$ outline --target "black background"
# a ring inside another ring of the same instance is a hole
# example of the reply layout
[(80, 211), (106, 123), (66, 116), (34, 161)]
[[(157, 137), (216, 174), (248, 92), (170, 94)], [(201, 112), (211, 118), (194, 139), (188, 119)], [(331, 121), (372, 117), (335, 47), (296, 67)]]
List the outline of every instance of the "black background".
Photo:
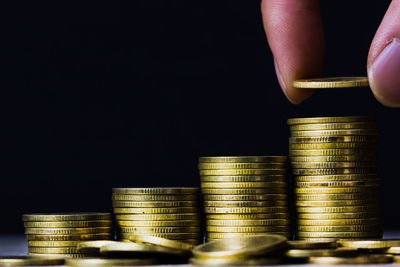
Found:
[[(271, 56), (262, 25), (259, 1), (231, 1), (144, 0), (124, 2), (54, 1), (12, 1), (1, 8), (4, 30), (1, 37), (2, 69), (0, 152), (2, 162), (0, 196), (1, 210), (0, 231), (8, 232), (23, 231), (20, 214), (28, 212), (73, 211), (105, 211), (111, 208), (111, 187), (162, 186), (198, 186), (197, 157), (208, 155), (287, 155), (289, 134), (286, 119), (292, 117), (338, 115), (376, 115), (380, 125), (379, 171), (381, 175), (384, 216), (387, 229), (398, 227), (398, 204), (400, 183), (399, 168), (400, 135), (399, 110), (384, 107), (377, 102), (368, 88), (329, 90), (322, 90), (301, 105), (293, 105), (288, 102), (279, 88), (275, 75)], [(366, 75), (365, 66), (369, 45), (390, 1), (321, 1), (326, 32), (327, 48), (325, 76)]]

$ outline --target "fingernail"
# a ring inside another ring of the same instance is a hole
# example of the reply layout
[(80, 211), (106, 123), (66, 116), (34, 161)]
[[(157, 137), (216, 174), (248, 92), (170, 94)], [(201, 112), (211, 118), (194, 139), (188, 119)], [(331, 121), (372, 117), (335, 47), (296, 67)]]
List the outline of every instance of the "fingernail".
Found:
[(295, 102), (288, 96), (287, 91), (286, 85), (281, 74), (278, 66), (274, 58), (274, 65), (277, 78), (279, 83), (281, 87), (283, 92), (289, 101), (294, 104), (298, 104)]
[(394, 38), (382, 51), (371, 66), (368, 71), (371, 89), (378, 100), (383, 104), (387, 106), (394, 107), (400, 107), (400, 38)]

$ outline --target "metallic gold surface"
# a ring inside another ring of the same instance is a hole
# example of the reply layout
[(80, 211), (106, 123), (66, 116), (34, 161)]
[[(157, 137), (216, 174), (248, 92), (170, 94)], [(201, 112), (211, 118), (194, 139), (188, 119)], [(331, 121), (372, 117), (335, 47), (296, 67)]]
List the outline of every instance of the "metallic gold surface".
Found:
[(0, 257), (0, 265), (3, 266), (42, 266), (59, 265), (63, 265), (64, 263), (64, 259), (60, 258), (41, 258), (25, 256), (4, 256)]
[(286, 187), (289, 185), (285, 182), (202, 182), (201, 184), (201, 188), (207, 188), (220, 189), (218, 188), (225, 189), (232, 189), (239, 188), (237, 189), (256, 188), (260, 188), (281, 187)]
[(252, 175), (250, 176), (201, 176), (201, 182), (286, 182), (287, 180), (287, 176), (285, 175)]
[(287, 192), (287, 188), (284, 188), (277, 187), (273, 188), (259, 188), (229, 189), (224, 189), (204, 188), (201, 190), (203, 194), (208, 195), (208, 194), (217, 195), (249, 195), (270, 194), (286, 194)]
[(302, 79), (293, 81), (293, 87), (298, 88), (312, 89), (331, 88), (341, 88), (364, 87), (368, 87), (369, 85), (368, 77), (331, 77), (327, 78)]
[(203, 196), (204, 200), (209, 201), (268, 201), (287, 200), (289, 195), (285, 194), (275, 194), (271, 193), (273, 194), (266, 194), (254, 195), (256, 194), (248, 195), (205, 195)]
[(211, 219), (206, 221), (207, 226), (214, 226), (233, 227), (254, 226), (285, 226), (290, 225), (290, 220), (286, 219), (259, 219), (237, 220), (211, 220)]
[(111, 227), (88, 227), (86, 228), (26, 228), (25, 231), (26, 234), (43, 235), (68, 235), (87, 234), (107, 233), (111, 233), (112, 229)]
[(29, 222), (33, 221), (42, 222), (48, 221), (48, 222), (71, 221), (82, 221), (105, 220), (111, 220), (111, 214), (109, 213), (56, 213), (48, 214), (42, 213), (44, 214), (25, 214), (22, 216), (24, 222)]
[(206, 170), (231, 169), (283, 169), (287, 166), (286, 165), (283, 161), (283, 163), (199, 163), (198, 168), (201, 170)]
[(176, 207), (172, 208), (114, 208), (114, 213), (119, 214), (166, 214), (185, 213), (195, 213), (199, 210), (198, 209), (197, 207)]
[(32, 221), (24, 222), (24, 226), (28, 228), (77, 228), (106, 227), (111, 227), (113, 221), (109, 220), (96, 220), (94, 221), (66, 221), (50, 222), (46, 222), (48, 221), (42, 222)]
[(381, 255), (377, 254), (379, 255), (365, 255), (354, 257), (312, 257), (308, 260), (312, 264), (327, 265), (344, 265), (365, 264), (372, 264), (389, 263), (393, 261), (393, 257), (391, 256), (385, 255)]
[(117, 207), (136, 208), (163, 208), (168, 207), (166, 208), (179, 207), (196, 207), (200, 204), (199, 203), (198, 201), (113, 201), (113, 207)]
[(376, 122), (376, 119), (372, 117), (364, 116), (347, 116), (343, 117), (320, 117), (300, 118), (292, 118), (287, 121), (288, 125), (304, 124), (321, 123), (342, 123), (363, 122)]
[(142, 221), (154, 221), (175, 220), (199, 220), (200, 218), (200, 214), (198, 213), (173, 213), (169, 214), (116, 214), (117, 221), (118, 220), (123, 220)]
[(279, 175), (286, 174), (286, 170), (284, 169), (220, 169), (216, 170), (200, 170), (200, 174), (201, 176), (206, 175), (210, 175), (221, 176), (225, 175), (229, 176), (236, 175)]
[(199, 188), (181, 187), (156, 187), (152, 188), (113, 188), (113, 194), (129, 194), (140, 195), (144, 194), (146, 195), (150, 194), (151, 195), (170, 194), (174, 195), (183, 194), (198, 194), (199, 192)]
[(350, 123), (322, 123), (304, 124), (292, 125), (290, 128), (291, 131), (310, 131), (329, 130), (334, 130), (355, 129), (377, 129), (377, 124), (374, 122), (352, 122)]
[(355, 256), (359, 255), (357, 249), (345, 248), (339, 248), (337, 249), (291, 249), (285, 252), (285, 256), (292, 258), (300, 258), (319, 257), (348, 257)]
[(286, 156), (236, 156), (232, 157), (201, 157), (199, 158), (199, 162), (200, 164), (205, 163), (282, 163), (286, 162), (287, 158)]
[(122, 259), (115, 259), (93, 258), (85, 258), (83, 259), (66, 259), (65, 264), (68, 266), (136, 266), (151, 265), (155, 265), (160, 264), (160, 261), (156, 259)]
[(222, 207), (226, 208), (231, 207), (261, 207), (282, 206), (289, 206), (289, 202), (280, 200), (276, 200), (274, 201), (204, 201), (204, 206), (209, 207)]

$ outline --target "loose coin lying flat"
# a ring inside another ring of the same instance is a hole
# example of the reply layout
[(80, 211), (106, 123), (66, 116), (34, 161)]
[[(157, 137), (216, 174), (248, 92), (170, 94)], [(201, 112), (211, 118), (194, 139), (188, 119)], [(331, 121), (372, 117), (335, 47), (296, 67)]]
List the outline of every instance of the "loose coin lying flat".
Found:
[(300, 258), (319, 257), (345, 257), (356, 256), (358, 255), (358, 251), (357, 249), (345, 248), (339, 248), (337, 249), (291, 249), (285, 252), (285, 256), (292, 258)]
[(399, 255), (400, 253), (400, 247), (392, 247), (388, 249), (384, 252), (388, 254)]
[(389, 239), (385, 240), (339, 240), (338, 243), (339, 246), (352, 248), (363, 249), (380, 249), (385, 248), (396, 247), (400, 246), (400, 240), (392, 239)]
[(366, 255), (354, 257), (312, 257), (308, 260), (311, 264), (330, 265), (336, 265), (340, 264), (343, 265), (364, 264), (370, 264), (389, 263), (393, 261), (393, 257), (391, 256), (385, 255), (381, 255), (377, 254), (379, 255)]
[(312, 89), (333, 88), (341, 88), (364, 87), (368, 87), (369, 85), (368, 77), (331, 77), (327, 78), (302, 79), (293, 81), (293, 87), (298, 88)]
[(200, 157), (199, 159), (199, 163), (251, 163), (282, 163), (286, 162), (287, 158), (286, 156), (235, 156), (231, 157)]
[(56, 222), (61, 221), (76, 221), (76, 220), (80, 221), (84, 220), (86, 221), (101, 220), (111, 220), (111, 214), (109, 213), (56, 213), (48, 214), (42, 213), (44, 214), (24, 214), (23, 216), (23, 220), (24, 222), (33, 221), (43, 222), (48, 221), (52, 221)]
[(166, 187), (162, 188), (113, 188), (113, 194), (133, 194), (137, 195), (146, 194), (153, 194), (157, 195), (162, 194), (170, 194), (174, 195), (181, 194), (198, 194), (199, 192), (199, 188), (179, 187), (173, 188), (175, 187)]
[(290, 240), (289, 242), (288, 240), (289, 248), (292, 249), (329, 249), (336, 248), (337, 246), (336, 239), (335, 241), (329, 240), (324, 241), (320, 240), (321, 241), (300, 240)]
[(144, 244), (141, 244), (129, 242), (115, 242), (115, 243), (103, 246), (100, 249), (100, 253), (106, 255), (119, 254), (123, 254), (127, 253), (132, 254), (164, 254), (177, 255), (181, 255), (181, 252), (174, 249), (170, 249), (166, 247), (157, 246)]
[(275, 235), (256, 235), (254, 236), (244, 236), (227, 240), (219, 240), (206, 243), (198, 246), (193, 249), (193, 253), (196, 258), (204, 258), (208, 259), (213, 258), (233, 258), (254, 256), (263, 255), (274, 252), (286, 246), (287, 245), (286, 240), (283, 236)]
[(175, 249), (182, 250), (187, 252), (191, 252), (191, 251), (194, 247), (194, 245), (183, 242), (152, 236), (136, 235), (131, 235), (131, 241), (135, 242), (136, 243), (141, 243), (159, 246)]
[(64, 259), (60, 258), (40, 258), (25, 256), (3, 256), (1, 257), (0, 258), (0, 265), (3, 266), (38, 266), (63, 265), (64, 263)]
[(96, 255), (100, 253), (100, 248), (103, 246), (107, 245), (112, 244), (119, 241), (103, 240), (95, 240), (93, 241), (89, 241), (79, 242), (79, 245), (78, 243), (77, 248), (80, 253), (89, 254), (94, 254)]

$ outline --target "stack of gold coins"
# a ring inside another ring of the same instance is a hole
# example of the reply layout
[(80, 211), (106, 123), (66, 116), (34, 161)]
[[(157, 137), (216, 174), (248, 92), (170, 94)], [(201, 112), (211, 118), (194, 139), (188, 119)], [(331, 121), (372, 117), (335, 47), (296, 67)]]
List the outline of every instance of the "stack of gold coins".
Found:
[(27, 214), (23, 215), (23, 219), (28, 242), (28, 249), (29, 255), (36, 256), (78, 257), (84, 256), (77, 249), (78, 242), (92, 240), (109, 240), (113, 239), (112, 220), (110, 213), (64, 213), (62, 214)]
[(193, 244), (197, 244), (201, 243), (203, 239), (201, 225), (201, 220), (199, 202), (199, 188), (187, 188), (183, 187), (175, 188), (167, 188), (114, 188), (112, 197), (114, 210), (118, 227), (119, 239), (136, 240), (136, 236), (154, 236), (174, 240), (178, 240)]
[(199, 157), (199, 167), (201, 179), (201, 189), (204, 200), (204, 206), (206, 218), (206, 234), (207, 240), (212, 240), (250, 235), (270, 233), (280, 234), (290, 238), (291, 232), (288, 199), (288, 188), (286, 172), (286, 156), (244, 156), (242, 157)]
[(376, 121), (369, 117), (322, 117), (318, 118), (297, 118), (287, 120), (291, 130), (290, 145), (290, 159), (294, 180), (296, 197), (295, 206), (297, 213), (297, 238), (302, 239), (343, 238), (355, 239), (378, 238), (382, 237), (382, 230), (378, 192), (379, 187), (376, 166), (376, 152), (378, 131)]

